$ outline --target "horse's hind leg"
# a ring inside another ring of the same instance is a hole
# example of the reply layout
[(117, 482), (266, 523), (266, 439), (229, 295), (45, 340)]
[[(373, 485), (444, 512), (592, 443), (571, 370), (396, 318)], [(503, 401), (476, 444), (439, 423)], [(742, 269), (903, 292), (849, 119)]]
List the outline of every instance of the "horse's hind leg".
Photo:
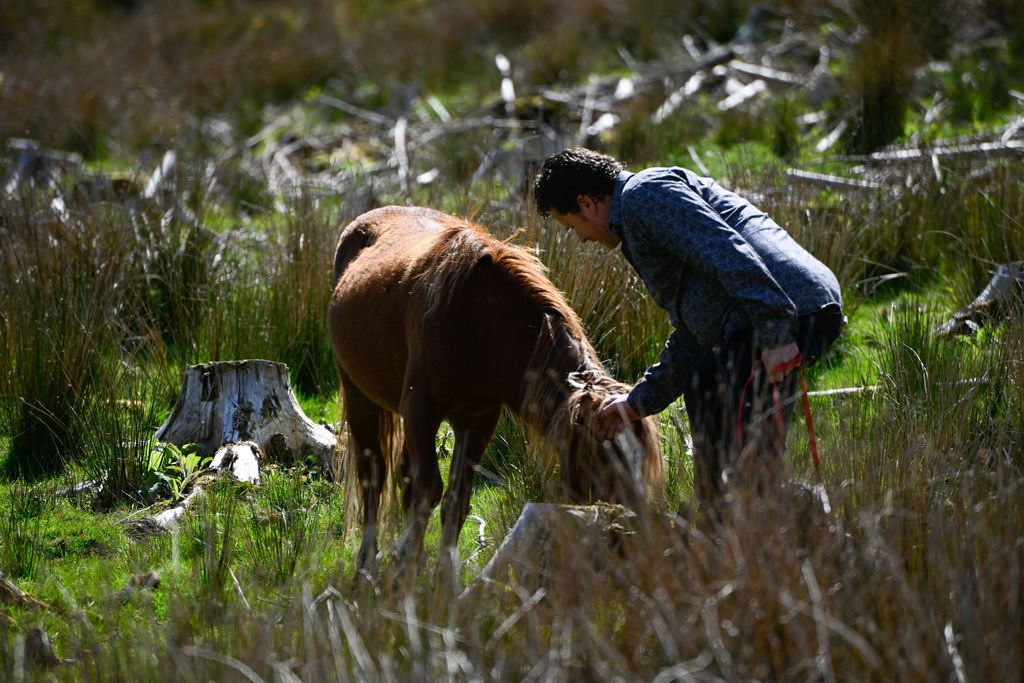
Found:
[(363, 394), (343, 372), (342, 375), (346, 417), (352, 437), (352, 453), (358, 485), (363, 527), (361, 541), (356, 562), (357, 569), (372, 574), (376, 567), (378, 514), (387, 473), (387, 462), (384, 451), (388, 446), (389, 437), (387, 426), (389, 414)]
[(440, 500), (442, 491), (442, 483), (438, 467), (435, 446), (436, 434), (442, 419), (437, 407), (421, 390), (414, 388), (402, 399), (402, 412), (405, 434), (403, 458), (403, 504), (405, 520), (405, 530), (398, 542), (396, 550), (400, 564), (407, 565), (421, 554), (426, 525), (431, 512)]
[(460, 532), (468, 514), (473, 477), (485, 449), (492, 436), (500, 414), (500, 410), (495, 410), (470, 422), (453, 424), (455, 435), (455, 448), (451, 465), (448, 486), (441, 509), (442, 533), (440, 560), (454, 569), (456, 562), (456, 549)]

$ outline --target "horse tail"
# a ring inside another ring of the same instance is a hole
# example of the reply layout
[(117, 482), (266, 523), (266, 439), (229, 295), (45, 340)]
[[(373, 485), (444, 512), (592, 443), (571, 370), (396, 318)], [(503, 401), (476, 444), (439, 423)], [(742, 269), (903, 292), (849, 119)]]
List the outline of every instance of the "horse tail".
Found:
[[(350, 425), (345, 452), (335, 459), (342, 463), (345, 495), (347, 501), (344, 528), (345, 538), (363, 521), (366, 487), (363, 480), (366, 474), (365, 470), (360, 468), (360, 459), (366, 451), (376, 448), (381, 457), (382, 471), (373, 466), (369, 474), (370, 478), (381, 482), (380, 496), (376, 510), (376, 523), (379, 528), (386, 528), (393, 519), (400, 475), (400, 463), (404, 441), (401, 419), (399, 415), (380, 408), (377, 418), (377, 442), (371, 444), (357, 443)], [(339, 411), (343, 424), (351, 425), (347, 402), (343, 400)], [(346, 396), (343, 384), (341, 396)]]

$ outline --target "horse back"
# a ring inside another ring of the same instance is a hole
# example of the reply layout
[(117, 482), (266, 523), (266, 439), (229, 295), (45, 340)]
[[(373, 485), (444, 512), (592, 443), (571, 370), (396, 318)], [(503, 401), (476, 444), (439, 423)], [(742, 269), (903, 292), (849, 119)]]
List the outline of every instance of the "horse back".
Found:
[[(334, 282), (336, 287), (340, 276), (356, 258), (375, 260), (388, 257), (407, 262), (414, 261), (430, 244), (432, 236), (436, 236), (448, 215), (427, 208), (389, 206), (372, 210), (359, 216), (341, 230), (335, 254), (334, 269)], [(370, 247), (377, 247), (365, 253)]]
[(403, 389), (412, 379), (435, 395), (438, 401), (454, 409), (476, 405), (514, 402), (522, 386), (525, 368), (536, 346), (545, 311), (501, 261), (501, 255), (514, 250), (476, 226), (434, 210), (404, 207), (385, 207), (360, 216), (342, 230), (335, 256), (335, 286), (329, 322), (339, 366), (375, 403), (397, 412)]

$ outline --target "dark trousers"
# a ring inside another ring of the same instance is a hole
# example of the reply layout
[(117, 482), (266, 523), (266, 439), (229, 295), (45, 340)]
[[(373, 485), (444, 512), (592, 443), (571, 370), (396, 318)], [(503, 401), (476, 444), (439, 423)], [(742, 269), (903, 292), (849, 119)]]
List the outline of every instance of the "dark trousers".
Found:
[[(754, 479), (759, 486), (773, 481), (780, 467), (787, 429), (794, 405), (799, 398), (799, 372), (791, 372), (775, 387), (759, 360), (762, 350), (758, 345), (751, 330), (734, 334), (724, 345), (705, 352), (695, 364), (683, 395), (691, 430), (697, 494), (702, 503), (715, 504), (728, 481)], [(797, 319), (796, 340), (803, 356), (802, 368), (812, 365), (839, 335), (844, 319), (841, 308), (837, 304)], [(773, 397), (777, 388), (778, 401)]]

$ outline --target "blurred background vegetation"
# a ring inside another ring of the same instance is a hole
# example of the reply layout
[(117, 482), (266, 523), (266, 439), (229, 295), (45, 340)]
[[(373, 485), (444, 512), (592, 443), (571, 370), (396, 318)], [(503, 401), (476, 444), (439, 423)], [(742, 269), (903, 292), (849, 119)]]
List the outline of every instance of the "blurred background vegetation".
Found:
[(258, 130), (262, 109), (319, 88), (357, 96), (364, 107), (402, 110), (414, 95), (436, 93), (446, 98), (480, 99), (494, 96), (495, 74), (489, 65), (496, 52), (510, 56), (519, 82), (536, 86), (584, 82), (589, 76), (626, 68), (622, 54), (642, 63), (678, 52), (683, 36), (694, 36), (701, 45), (730, 42), (757, 17), (781, 17), (796, 29), (841, 35), (845, 45), (834, 66), (842, 84), (823, 105), (831, 109), (856, 108), (860, 114), (848, 145), (863, 152), (894, 141), (904, 134), (908, 112), (933, 93), (913, 92), (914, 72), (936, 61), (950, 66), (945, 92), (955, 106), (954, 122), (971, 123), (1011, 107), (1008, 88), (1024, 75), (1024, 9), (1011, 0), (834, 0), (827, 2), (780, 0), (776, 2), (679, 0), (544, 0), (512, 4), (489, 0), (377, 1), (184, 0), (180, 2), (95, 0), (12, 0), (0, 8), (0, 138), (27, 137), (95, 158), (177, 146), (196, 135), (203, 117), (225, 117), (246, 136)]

